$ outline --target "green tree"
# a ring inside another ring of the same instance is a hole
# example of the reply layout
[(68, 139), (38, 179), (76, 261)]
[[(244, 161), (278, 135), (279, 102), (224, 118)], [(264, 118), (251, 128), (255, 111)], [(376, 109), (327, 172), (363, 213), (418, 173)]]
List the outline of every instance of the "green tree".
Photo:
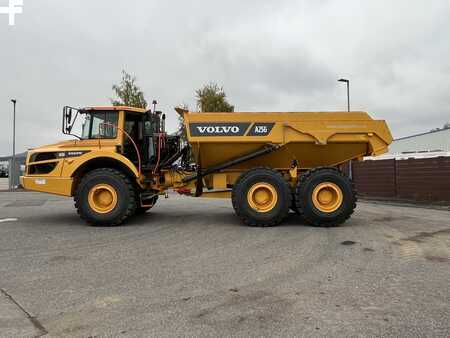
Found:
[(211, 82), (200, 89), (196, 90), (196, 98), (197, 108), (202, 112), (233, 112), (235, 107), (227, 102), (226, 95), (222, 87), (219, 86), (215, 83)]
[(114, 106), (127, 106), (139, 108), (147, 108), (147, 101), (145, 100), (143, 91), (137, 86), (136, 81), (136, 77), (131, 75), (124, 70), (122, 72), (122, 78), (120, 84), (113, 84), (112, 88), (117, 98), (110, 100)]

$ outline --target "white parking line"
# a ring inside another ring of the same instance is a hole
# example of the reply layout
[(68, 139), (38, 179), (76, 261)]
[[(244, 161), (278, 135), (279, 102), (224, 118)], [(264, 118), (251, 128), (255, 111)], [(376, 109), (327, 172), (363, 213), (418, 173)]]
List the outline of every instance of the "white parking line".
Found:
[(7, 222), (19, 221), (18, 220), (18, 218), (6, 218), (4, 219), (0, 219), (0, 223)]

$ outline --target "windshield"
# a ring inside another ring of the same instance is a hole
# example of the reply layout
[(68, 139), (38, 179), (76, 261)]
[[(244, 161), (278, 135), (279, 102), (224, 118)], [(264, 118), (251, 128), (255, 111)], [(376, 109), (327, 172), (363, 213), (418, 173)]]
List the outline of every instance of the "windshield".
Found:
[(82, 132), (81, 139), (104, 138), (115, 138), (117, 135), (118, 112), (104, 111), (96, 111), (98, 112), (86, 113), (83, 115), (84, 119), (82, 123)]

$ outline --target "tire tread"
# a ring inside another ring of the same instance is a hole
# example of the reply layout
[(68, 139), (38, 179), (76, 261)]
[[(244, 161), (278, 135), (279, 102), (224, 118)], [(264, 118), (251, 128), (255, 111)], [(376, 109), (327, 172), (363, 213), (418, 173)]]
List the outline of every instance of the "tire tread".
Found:
[[(120, 171), (112, 168), (99, 168), (91, 171), (86, 174), (81, 180), (77, 187), (74, 197), (75, 207), (80, 218), (90, 225), (95, 226), (115, 226), (119, 225), (125, 221), (128, 217), (134, 214), (137, 206), (135, 189), (129, 177)], [(129, 191), (130, 197), (126, 210), (121, 216), (113, 221), (109, 222), (96, 223), (84, 214), (83, 210), (80, 205), (81, 201), (81, 188), (83, 184), (94, 177), (99, 175), (106, 175), (116, 177), (124, 181)]]
[[(355, 187), (354, 182), (347, 177), (342, 171), (335, 167), (317, 167), (309, 170), (300, 176), (297, 184), (295, 190), (294, 199), (295, 197), (295, 204), (301, 218), (307, 222), (310, 225), (318, 227), (334, 227), (339, 225), (345, 222), (353, 213), (357, 203), (357, 193)], [(352, 205), (349, 212), (343, 213), (336, 218), (332, 221), (327, 222), (323, 222), (315, 218), (309, 217), (304, 211), (305, 207), (303, 204), (303, 202), (301, 190), (305, 184), (310, 178), (319, 172), (330, 172), (334, 174), (337, 174), (350, 182), (351, 186), (352, 196)]]
[(267, 174), (273, 175), (273, 177), (281, 182), (285, 187), (289, 195), (287, 198), (289, 202), (291, 198), (290, 194), (291, 190), (288, 183), (280, 173), (272, 168), (263, 166), (259, 166), (251, 169), (242, 174), (237, 180), (232, 191), (232, 204), (235, 211), (237, 215), (241, 220), (245, 224), (249, 226), (256, 227), (266, 227), (275, 226), (282, 222), (287, 215), (289, 211), (289, 207), (290, 203), (286, 203), (286, 207), (280, 212), (279, 212), (275, 218), (269, 221), (265, 222), (258, 221), (251, 217), (245, 214), (242, 210), (241, 204), (238, 200), (239, 196), (237, 196), (236, 191), (243, 183), (244, 179), (251, 175), (255, 175), (262, 171)]

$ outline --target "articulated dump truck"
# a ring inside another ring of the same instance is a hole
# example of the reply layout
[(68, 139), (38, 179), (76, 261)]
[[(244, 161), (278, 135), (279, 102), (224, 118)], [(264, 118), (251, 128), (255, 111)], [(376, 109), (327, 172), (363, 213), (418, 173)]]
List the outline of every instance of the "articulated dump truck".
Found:
[[(26, 164), (26, 171), (21, 181), (25, 189), (73, 197), (78, 214), (91, 225), (108, 226), (118, 225), (134, 214), (144, 213), (153, 207), (161, 194), (166, 196), (169, 189), (191, 197), (231, 198), (236, 215), (246, 224), (252, 226), (271, 226), (279, 224), (291, 210), (299, 215), (299, 222), (320, 226), (336, 226), (348, 219), (356, 207), (356, 193), (350, 178), (341, 171), (343, 164), (351, 160), (361, 160), (365, 156), (374, 156), (385, 152), (392, 139), (389, 129), (384, 121), (373, 120), (366, 112), (250, 112), (216, 113), (191, 112), (177, 108), (176, 111), (184, 118), (185, 136), (167, 134), (165, 130), (165, 115), (155, 109), (146, 110), (129, 107), (92, 107), (80, 109), (63, 107), (63, 134), (73, 135), (75, 139), (29, 150)], [(74, 124), (78, 117), (83, 120), (80, 134), (75, 136)]]

